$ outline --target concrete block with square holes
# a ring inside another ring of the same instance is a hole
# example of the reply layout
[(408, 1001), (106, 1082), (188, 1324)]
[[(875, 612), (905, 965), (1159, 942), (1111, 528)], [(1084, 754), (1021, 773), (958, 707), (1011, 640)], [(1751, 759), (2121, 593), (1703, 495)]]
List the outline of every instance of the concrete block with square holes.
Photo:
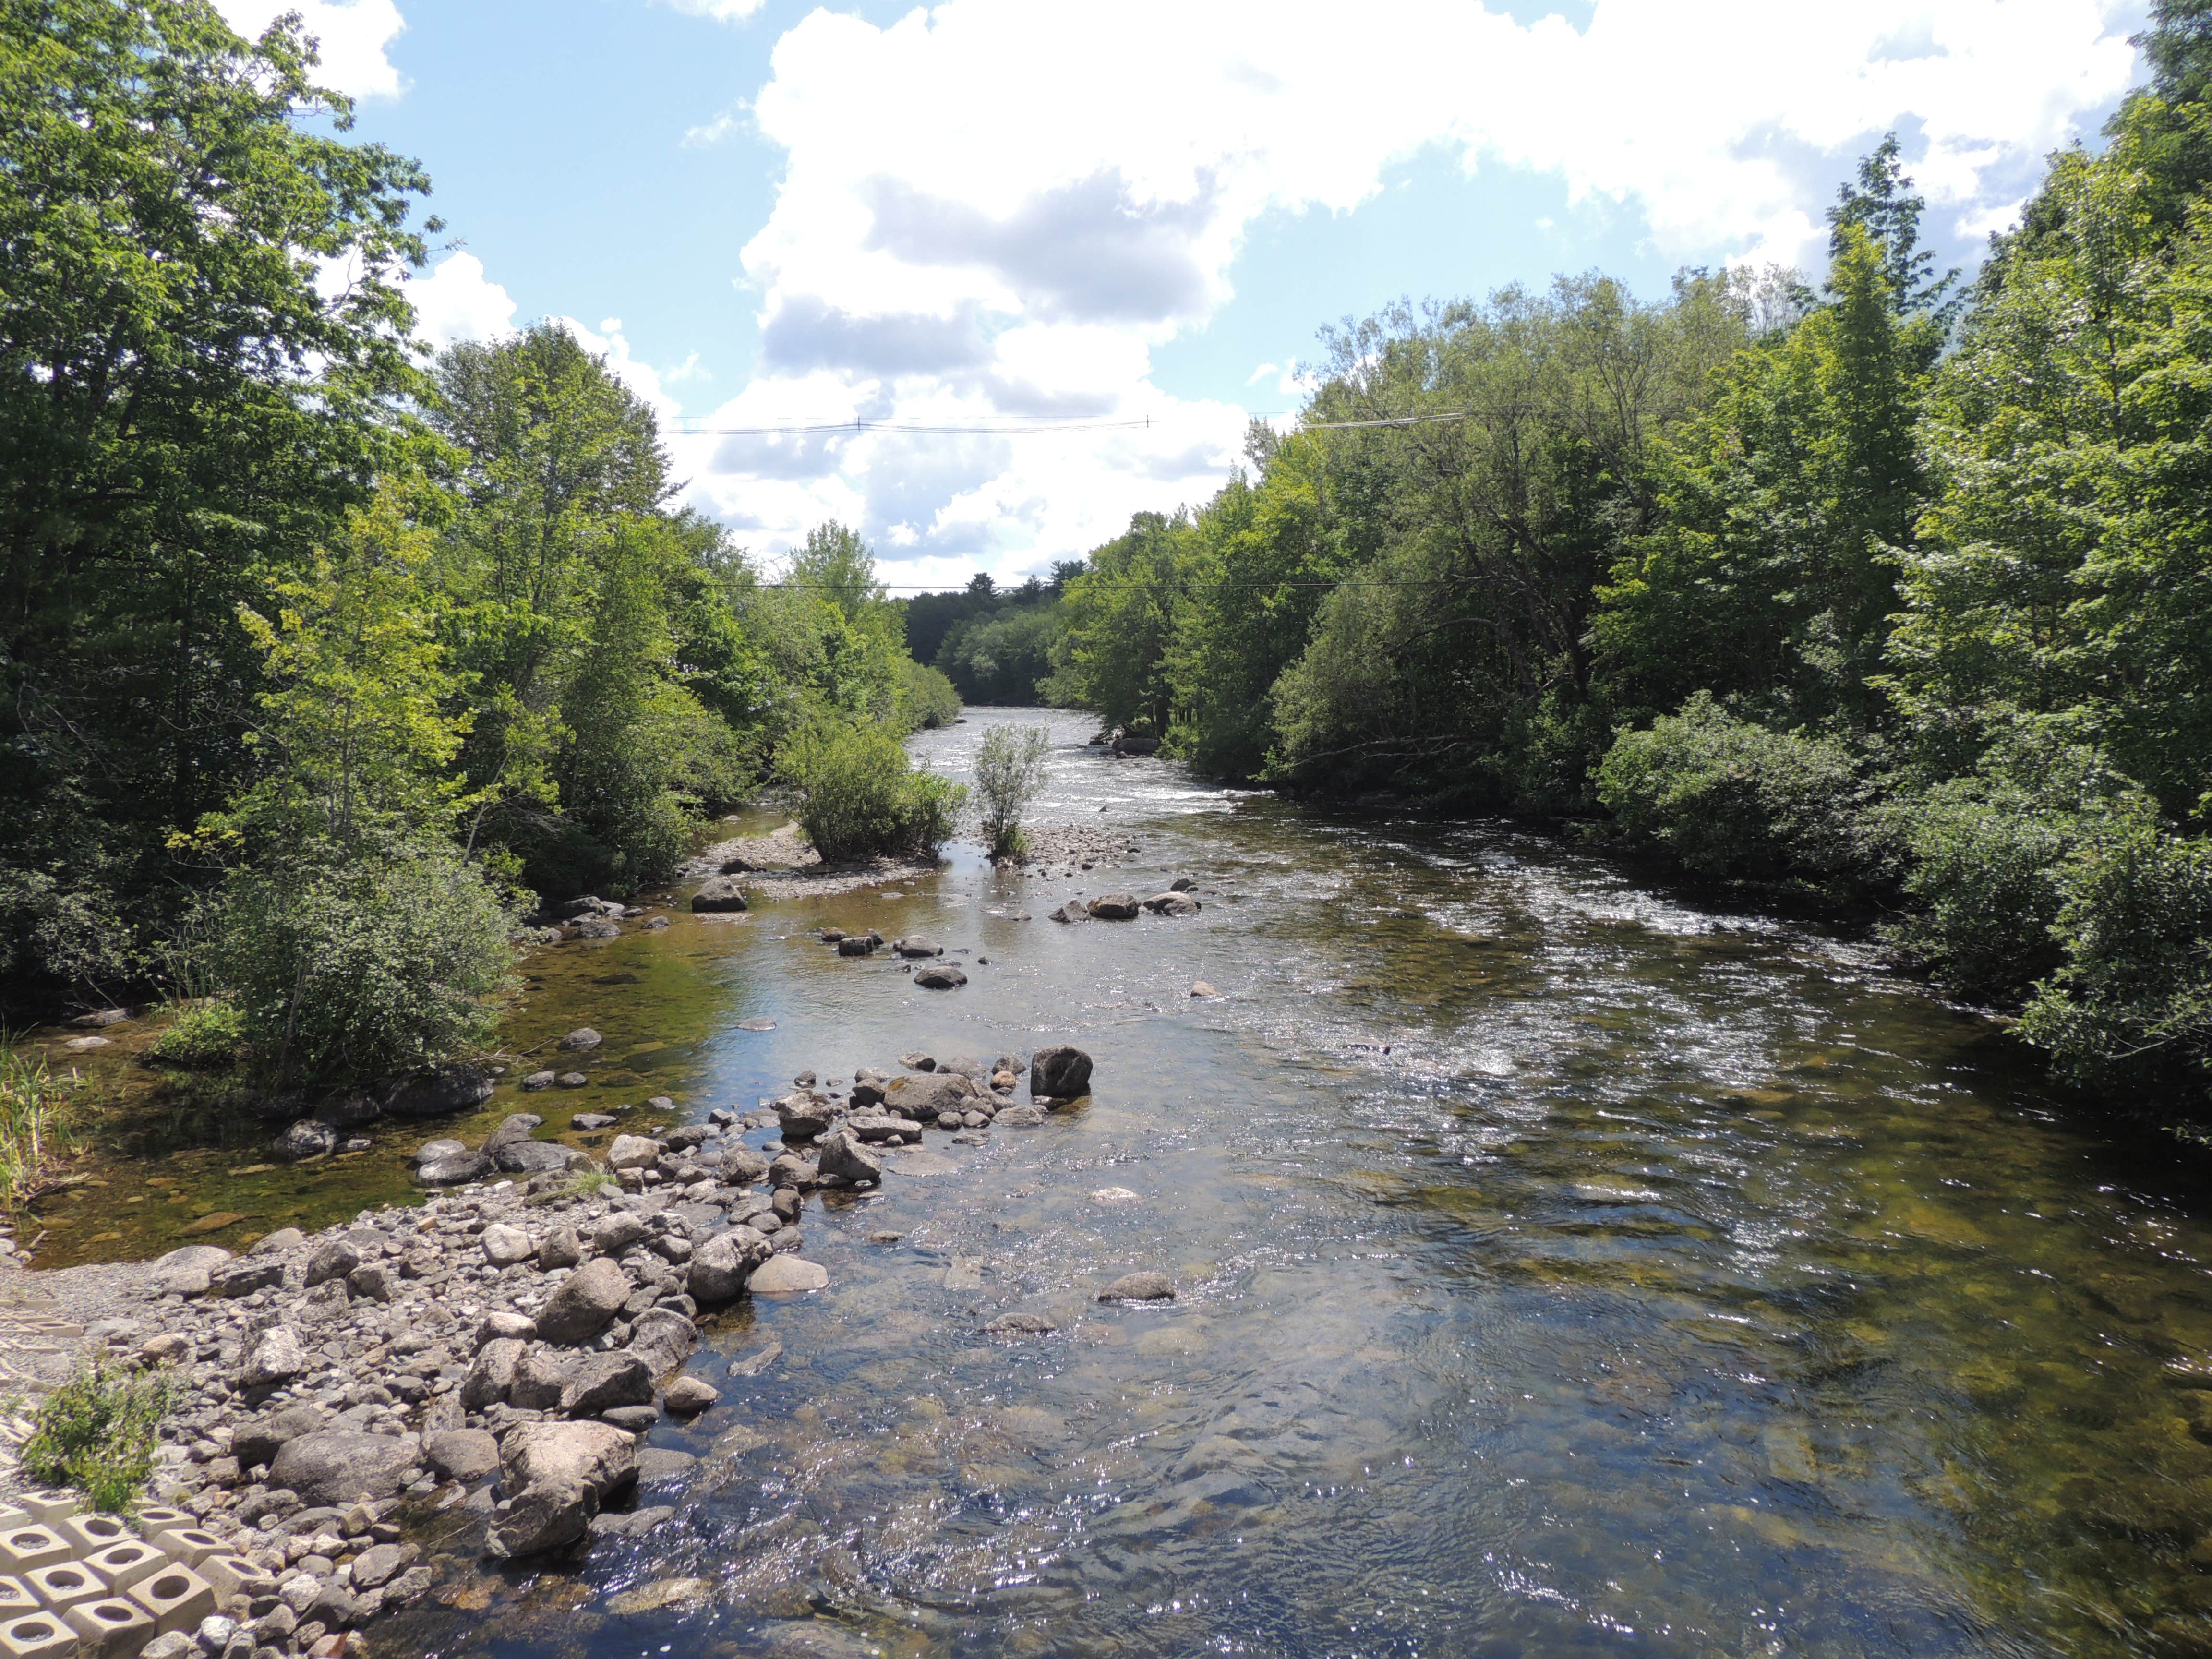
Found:
[(82, 1514), (67, 1518), (52, 1528), (70, 1541), (80, 1557), (138, 1536), (125, 1521), (117, 1516), (99, 1514)]
[(95, 1573), (80, 1563), (70, 1561), (33, 1570), (23, 1575), (24, 1581), (47, 1609), (58, 1614), (80, 1603), (106, 1598), (112, 1592)]
[(80, 1659), (127, 1659), (161, 1632), (154, 1617), (146, 1609), (126, 1599), (112, 1597), (77, 1605), (61, 1616), (79, 1638)]
[(143, 1577), (171, 1564), (160, 1550), (143, 1540), (134, 1539), (111, 1546), (86, 1557), (82, 1564), (106, 1583), (112, 1593), (119, 1594)]
[(161, 1632), (194, 1629), (201, 1620), (216, 1610), (216, 1595), (213, 1588), (202, 1576), (185, 1566), (173, 1566), (143, 1579), (131, 1588), (125, 1598), (142, 1607), (155, 1620)]
[(231, 1547), (215, 1534), (196, 1527), (170, 1530), (153, 1536), (149, 1541), (174, 1561), (186, 1567), (197, 1567), (201, 1561), (212, 1555), (231, 1553)]
[(45, 1526), (31, 1525), (0, 1533), (0, 1570), (19, 1577), (38, 1568), (70, 1560), (73, 1553), (66, 1540)]
[(276, 1594), (277, 1577), (246, 1558), (231, 1553), (205, 1557), (194, 1569), (214, 1588), (219, 1599), (241, 1595), (250, 1600)]
[(80, 1650), (80, 1634), (61, 1618), (51, 1613), (34, 1613), (0, 1621), (0, 1659), (75, 1659)]

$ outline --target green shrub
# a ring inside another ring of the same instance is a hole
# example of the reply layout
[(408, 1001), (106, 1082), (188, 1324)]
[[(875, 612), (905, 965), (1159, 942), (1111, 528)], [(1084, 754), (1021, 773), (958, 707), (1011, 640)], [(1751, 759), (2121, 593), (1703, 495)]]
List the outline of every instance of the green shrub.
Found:
[(313, 844), (234, 873), (222, 895), (215, 966), (217, 980), (232, 989), (256, 1068), (281, 1084), (352, 1083), (408, 1072), (486, 1042), (511, 980), (513, 915), (476, 866), (443, 842), (393, 840), (367, 848), (345, 862)]
[(939, 670), (907, 659), (902, 660), (899, 699), (901, 717), (909, 730), (939, 729), (951, 725), (957, 719), (963, 703), (951, 680)]
[(204, 999), (182, 1006), (172, 1024), (147, 1048), (146, 1056), (151, 1062), (192, 1070), (216, 1070), (233, 1065), (240, 1059), (245, 1041), (244, 1020), (236, 1006), (226, 999)]
[(36, 1412), (33, 1432), (23, 1443), (19, 1455), (22, 1469), (36, 1484), (78, 1489), (99, 1511), (121, 1512), (131, 1507), (151, 1473), (160, 1425), (171, 1406), (173, 1391), (169, 1376), (159, 1370), (136, 1374), (95, 1357), (46, 1396)]
[(2091, 1086), (2179, 1082), (2203, 1099), (2212, 1099), (2212, 839), (2175, 837), (2144, 815), (2112, 823), (2065, 866), (2067, 896), (2051, 931), (2063, 952), (2064, 964), (2038, 986), (2021, 1019), (2021, 1035), (2050, 1053), (2061, 1074)]
[(798, 818), (823, 859), (832, 860), (870, 854), (933, 854), (952, 833), (967, 791), (926, 771), (915, 772), (899, 741), (879, 726), (817, 725), (788, 744), (783, 759), (787, 773), (803, 796)]
[(1688, 871), (1711, 877), (1834, 878), (1863, 868), (1869, 859), (1859, 822), (1872, 794), (1842, 743), (1770, 729), (1730, 714), (1700, 691), (1674, 715), (1658, 718), (1649, 730), (1620, 732), (1598, 769), (1597, 794), (1626, 833), (1656, 845)]
[(1012, 857), (1023, 849), (1022, 819), (1025, 810), (1044, 785), (1050, 736), (1044, 727), (1016, 728), (1001, 726), (986, 734), (975, 764), (975, 792), (981, 801), (982, 828), (991, 858)]

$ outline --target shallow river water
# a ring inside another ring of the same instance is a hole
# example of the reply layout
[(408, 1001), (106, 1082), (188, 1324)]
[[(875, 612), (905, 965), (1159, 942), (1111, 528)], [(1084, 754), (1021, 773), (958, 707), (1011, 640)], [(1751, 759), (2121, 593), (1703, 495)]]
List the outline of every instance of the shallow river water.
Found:
[[(1090, 1103), (972, 1147), (928, 1136), (952, 1173), (890, 1178), (880, 1196), (806, 1214), (807, 1255), (830, 1269), (829, 1290), (726, 1318), (693, 1364), (725, 1403), (653, 1441), (706, 1457), (674, 1523), (392, 1627), (388, 1651), (523, 1656), (742, 1655), (2087, 1655), (2212, 1652), (2212, 1581), (2191, 1559), (2211, 1519), (2212, 1338), (2212, 1231), (2193, 1167), (2100, 1138), (1978, 1019), (1938, 1005), (1851, 944), (1642, 888), (1606, 860), (1505, 825), (1395, 825), (1220, 790), (1157, 762), (1109, 759), (1076, 717), (977, 709), (915, 750), (957, 776), (994, 723), (1049, 721), (1057, 744), (1040, 820), (1122, 831), (1139, 848), (1120, 870), (1000, 875), (963, 848), (931, 879), (544, 951), (511, 1032), (526, 1047), (588, 1020), (608, 1036), (589, 1091), (530, 1097), (560, 1127), (569, 1110), (666, 1092), (685, 1116), (754, 1106), (804, 1067), (836, 1078), (915, 1048), (984, 1056), (1070, 1040), (1097, 1060)], [(823, 925), (931, 933), (968, 968), (964, 990), (920, 991), (890, 961), (840, 959), (811, 936)], [(1199, 916), (1062, 927), (1045, 913), (1072, 895), (1157, 890), (1180, 872), (1199, 881)], [(1095, 1291), (1136, 1267), (1170, 1272), (1181, 1295), (1164, 1307), (1100, 1305)], [(1049, 1315), (1056, 1334), (1007, 1340), (980, 1328), (1014, 1309)], [(772, 1339), (783, 1353), (750, 1382), (725, 1372)]]

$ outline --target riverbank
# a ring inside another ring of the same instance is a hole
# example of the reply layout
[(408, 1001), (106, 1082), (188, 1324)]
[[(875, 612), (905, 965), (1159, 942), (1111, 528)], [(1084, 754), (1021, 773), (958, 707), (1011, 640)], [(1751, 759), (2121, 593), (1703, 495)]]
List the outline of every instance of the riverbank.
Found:
[[(822, 1083), (802, 1072), (788, 1093), (746, 1114), (718, 1107), (694, 1123), (643, 1123), (613, 1140), (603, 1167), (576, 1168), (531, 1114), (512, 1116), (479, 1148), (434, 1139), (415, 1153), (425, 1170), (465, 1154), (504, 1165), (554, 1164), (530, 1179), (473, 1183), (311, 1235), (280, 1229), (240, 1256), (216, 1245), (187, 1245), (148, 1264), (90, 1266), (39, 1275), (0, 1269), (0, 1325), (38, 1301), (49, 1329), (76, 1332), (88, 1352), (166, 1372), (178, 1389), (149, 1501), (178, 1511), (260, 1578), (218, 1586), (215, 1652), (242, 1632), (243, 1653), (335, 1654), (349, 1632), (430, 1597), (465, 1607), (492, 1562), (580, 1558), (599, 1540), (643, 1538), (665, 1522), (712, 1455), (646, 1443), (663, 1418), (693, 1424), (775, 1364), (771, 1346), (726, 1366), (686, 1368), (705, 1338), (738, 1304), (822, 1291), (830, 1273), (804, 1255), (805, 1205), (862, 1206), (902, 1175), (940, 1176), (953, 1167), (922, 1145), (932, 1131), (974, 1146), (996, 1129), (1033, 1127), (1089, 1091), (1089, 1057), (1065, 1048), (984, 1062), (910, 1052), (892, 1067)], [(1171, 1297), (1172, 1285), (1122, 1280), (1101, 1297)], [(991, 1326), (1006, 1337), (1051, 1331), (1049, 1320)], [(747, 1449), (741, 1429), (716, 1441), (715, 1450)], [(879, 1231), (870, 1243), (894, 1250), (900, 1235)], [(1015, 1099), (1026, 1072), (1035, 1105)]]

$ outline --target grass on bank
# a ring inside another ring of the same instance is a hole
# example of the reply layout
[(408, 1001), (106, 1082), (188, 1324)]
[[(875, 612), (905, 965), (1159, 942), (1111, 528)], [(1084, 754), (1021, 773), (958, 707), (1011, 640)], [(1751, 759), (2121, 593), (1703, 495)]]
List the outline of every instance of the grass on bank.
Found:
[(137, 1372), (97, 1357), (80, 1366), (71, 1377), (48, 1394), (38, 1407), (33, 1431), (18, 1454), (24, 1474), (37, 1484), (78, 1490), (100, 1512), (121, 1513), (131, 1508), (151, 1474), (161, 1424), (173, 1403), (173, 1382), (163, 1370)]
[(55, 1079), (45, 1060), (13, 1045), (0, 1033), (0, 1207), (13, 1208), (35, 1192), (48, 1171), (76, 1149), (70, 1102), (72, 1081)]

